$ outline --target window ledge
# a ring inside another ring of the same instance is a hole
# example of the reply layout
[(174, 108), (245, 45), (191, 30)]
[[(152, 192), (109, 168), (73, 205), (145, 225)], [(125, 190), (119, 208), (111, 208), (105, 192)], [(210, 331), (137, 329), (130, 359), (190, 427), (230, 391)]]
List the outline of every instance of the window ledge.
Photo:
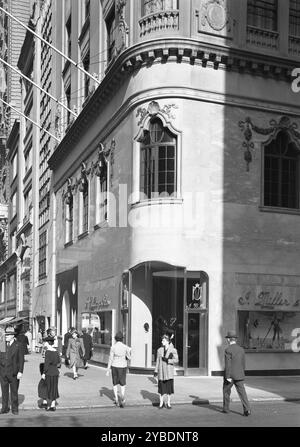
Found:
[(276, 213), (285, 214), (289, 214), (300, 215), (300, 209), (295, 209), (285, 208), (275, 207), (259, 206), (259, 211), (263, 212)]
[(78, 235), (78, 240), (79, 240), (83, 239), (88, 236), (89, 232), (88, 230)]
[(260, 354), (260, 353), (264, 354), (269, 353), (275, 354), (280, 353), (289, 353), (287, 354), (295, 353), (299, 354), (299, 353), (292, 350), (286, 350), (278, 349), (280, 350), (262, 349), (248, 349), (244, 348), (246, 354), (247, 353), (256, 353)]
[(160, 205), (173, 204), (171, 205), (182, 204), (183, 202), (183, 198), (171, 198), (167, 197), (169, 198), (158, 198), (146, 200), (139, 201), (131, 204), (132, 209), (133, 208), (147, 206)]
[(94, 225), (94, 230), (101, 229), (99, 228), (104, 228), (108, 227), (108, 221), (106, 220), (103, 221)]
[(72, 245), (73, 245), (73, 241), (71, 241), (73, 240), (69, 241), (64, 244), (64, 248), (66, 248)]

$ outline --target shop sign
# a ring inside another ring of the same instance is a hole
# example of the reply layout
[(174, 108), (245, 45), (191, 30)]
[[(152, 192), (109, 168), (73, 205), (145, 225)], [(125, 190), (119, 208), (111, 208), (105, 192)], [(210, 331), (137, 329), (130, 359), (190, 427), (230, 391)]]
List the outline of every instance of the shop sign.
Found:
[(255, 308), (266, 309), (277, 309), (287, 308), (291, 309), (300, 306), (300, 298), (288, 296), (284, 294), (284, 292), (276, 290), (278, 291), (261, 291), (258, 293), (253, 293), (252, 291), (248, 291), (244, 294), (238, 298), (238, 304), (242, 307), (250, 307), (253, 311)]
[(203, 285), (201, 286), (200, 287), (200, 283), (196, 282), (192, 287), (190, 299), (188, 296), (188, 302), (186, 306), (186, 310), (201, 310), (206, 308), (206, 300), (205, 293)]
[(102, 299), (98, 297), (88, 297), (85, 303), (85, 310), (90, 312), (100, 310), (104, 307), (106, 307), (110, 306), (111, 302), (112, 301), (108, 299), (108, 295), (106, 293)]

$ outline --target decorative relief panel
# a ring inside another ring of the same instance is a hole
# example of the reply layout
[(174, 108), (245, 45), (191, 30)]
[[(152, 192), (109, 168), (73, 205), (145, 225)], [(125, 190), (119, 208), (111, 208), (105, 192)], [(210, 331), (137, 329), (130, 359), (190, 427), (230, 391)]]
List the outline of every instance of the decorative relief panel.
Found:
[(226, 6), (226, 0), (202, 0), (200, 9), (195, 11), (197, 26), (197, 32), (200, 33), (208, 34), (229, 39), (232, 39), (233, 32), (232, 30), (233, 26), (231, 17), (229, 12)]

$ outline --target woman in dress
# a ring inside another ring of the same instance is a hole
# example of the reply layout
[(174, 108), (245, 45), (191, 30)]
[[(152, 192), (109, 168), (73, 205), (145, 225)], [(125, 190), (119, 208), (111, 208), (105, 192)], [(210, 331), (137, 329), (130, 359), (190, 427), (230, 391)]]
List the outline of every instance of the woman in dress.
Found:
[(73, 372), (73, 379), (75, 380), (79, 377), (77, 372), (79, 367), (83, 367), (84, 365), (85, 347), (84, 349), (83, 339), (78, 337), (79, 333), (75, 330), (71, 332), (72, 336), (68, 341), (68, 345), (66, 353), (66, 358), (68, 359), (69, 363), (69, 367), (72, 368)]
[(126, 375), (128, 363), (131, 357), (131, 349), (121, 341), (123, 341), (123, 336), (122, 332), (118, 332), (115, 336), (116, 343), (111, 347), (109, 360), (106, 373), (107, 377), (112, 371), (113, 390), (115, 399), (114, 400), (114, 404), (119, 407), (118, 390), (118, 385), (120, 385), (121, 395), (120, 407), (123, 408), (125, 405), (125, 397), (126, 379)]
[(157, 359), (154, 374), (158, 379), (158, 392), (160, 396), (160, 400), (159, 409), (162, 409), (164, 406), (164, 395), (167, 395), (166, 409), (172, 409), (170, 401), (171, 394), (174, 394), (174, 366), (178, 361), (178, 354), (172, 343), (170, 343), (170, 337), (167, 335), (163, 335), (162, 340), (162, 346), (157, 351)]
[(47, 351), (46, 349), (45, 356), (44, 372), (42, 375), (42, 379), (45, 380), (47, 391), (46, 390), (47, 400), (47, 404), (46, 411), (56, 411), (56, 400), (59, 396), (58, 389), (58, 385), (59, 369), (61, 365), (60, 357), (54, 345), (55, 339), (54, 337), (48, 336), (45, 340), (48, 344)]

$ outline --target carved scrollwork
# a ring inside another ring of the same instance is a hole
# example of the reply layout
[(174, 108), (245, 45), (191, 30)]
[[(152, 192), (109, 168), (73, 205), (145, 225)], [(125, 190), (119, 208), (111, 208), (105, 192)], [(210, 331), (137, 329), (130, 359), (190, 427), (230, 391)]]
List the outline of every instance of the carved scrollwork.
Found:
[(153, 101), (148, 105), (148, 109), (139, 107), (137, 110), (136, 117), (138, 118), (140, 115), (140, 119), (138, 123), (138, 126), (140, 126), (147, 116), (147, 115), (154, 116), (160, 112), (168, 118), (168, 120), (173, 119), (175, 119), (175, 117), (172, 113), (172, 109), (178, 109), (178, 106), (175, 104), (164, 105), (163, 109), (159, 106), (158, 102), (154, 101)]
[(300, 149), (300, 134), (298, 131), (298, 126), (295, 122), (291, 122), (289, 116), (282, 116), (278, 122), (273, 118), (269, 123), (270, 127), (263, 128), (258, 126), (253, 123), (250, 117), (247, 117), (244, 121), (240, 121), (239, 124), (240, 129), (243, 131), (245, 140), (242, 144), (242, 148), (244, 149), (244, 158), (246, 162), (246, 170), (249, 171), (249, 165), (252, 160), (252, 152), (254, 148), (254, 144), (252, 140), (253, 132), (258, 134), (267, 136), (270, 135), (276, 136), (277, 133), (281, 131), (287, 131), (292, 139), (297, 145)]

